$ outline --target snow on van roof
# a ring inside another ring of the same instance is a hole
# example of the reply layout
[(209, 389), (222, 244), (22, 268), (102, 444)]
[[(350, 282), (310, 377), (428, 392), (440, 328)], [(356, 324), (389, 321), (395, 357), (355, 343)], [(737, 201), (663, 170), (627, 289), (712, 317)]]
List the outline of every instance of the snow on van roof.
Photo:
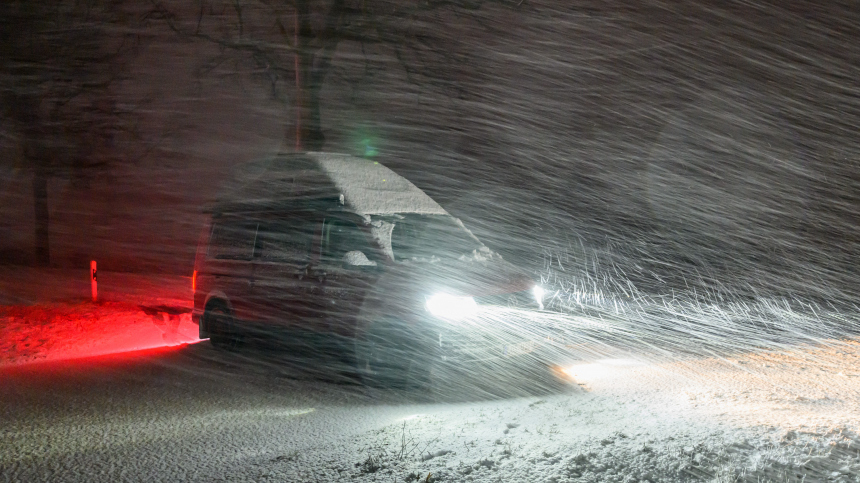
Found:
[(288, 199), (315, 198), (336, 198), (343, 194), (345, 206), (358, 214), (371, 215), (401, 213), (448, 214), (443, 208), (415, 185), (378, 162), (344, 154), (310, 152), (301, 154), (284, 154), (240, 166), (236, 174), (234, 188), (219, 201), (230, 202), (261, 203)]
[(346, 155), (325, 153), (307, 153), (316, 160), (322, 169), (332, 181), (345, 199), (345, 204), (360, 214), (414, 213), (433, 214), (448, 214), (443, 208), (425, 193), (409, 181), (378, 162)]

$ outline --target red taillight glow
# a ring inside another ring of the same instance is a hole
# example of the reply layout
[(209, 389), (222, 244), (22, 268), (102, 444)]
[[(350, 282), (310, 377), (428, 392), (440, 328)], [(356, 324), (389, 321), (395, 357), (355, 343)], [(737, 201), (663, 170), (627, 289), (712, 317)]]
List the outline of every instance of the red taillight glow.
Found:
[(196, 292), (196, 285), (197, 271), (195, 270), (193, 271), (192, 280), (192, 292)]

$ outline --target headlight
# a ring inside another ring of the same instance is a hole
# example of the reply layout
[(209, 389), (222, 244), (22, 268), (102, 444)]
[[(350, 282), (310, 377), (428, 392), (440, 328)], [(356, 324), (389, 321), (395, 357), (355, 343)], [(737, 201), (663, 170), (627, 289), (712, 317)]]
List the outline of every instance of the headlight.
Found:
[(456, 320), (468, 317), (474, 314), (478, 311), (478, 305), (472, 297), (463, 297), (440, 293), (429, 297), (426, 302), (426, 307), (428, 311), (436, 317), (453, 320)]
[(533, 293), (536, 300), (538, 304), (540, 310), (544, 309), (543, 301), (545, 293), (544, 289), (538, 285), (533, 286)]

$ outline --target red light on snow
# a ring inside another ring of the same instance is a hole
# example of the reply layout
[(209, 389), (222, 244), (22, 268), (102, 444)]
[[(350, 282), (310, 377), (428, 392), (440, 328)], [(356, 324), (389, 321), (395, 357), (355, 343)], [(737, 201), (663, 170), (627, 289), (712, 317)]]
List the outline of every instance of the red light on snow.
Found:
[(196, 292), (196, 285), (197, 271), (195, 270), (193, 271), (192, 280), (192, 292)]

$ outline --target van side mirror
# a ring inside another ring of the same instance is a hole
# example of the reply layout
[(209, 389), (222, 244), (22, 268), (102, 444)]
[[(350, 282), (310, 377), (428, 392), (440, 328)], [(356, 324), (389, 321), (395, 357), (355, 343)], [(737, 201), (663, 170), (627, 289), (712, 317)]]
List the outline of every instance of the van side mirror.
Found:
[(354, 250), (355, 251), (350, 251), (345, 254), (342, 259), (344, 267), (348, 268), (369, 267), (376, 267), (377, 263), (368, 259), (366, 255), (362, 251)]

